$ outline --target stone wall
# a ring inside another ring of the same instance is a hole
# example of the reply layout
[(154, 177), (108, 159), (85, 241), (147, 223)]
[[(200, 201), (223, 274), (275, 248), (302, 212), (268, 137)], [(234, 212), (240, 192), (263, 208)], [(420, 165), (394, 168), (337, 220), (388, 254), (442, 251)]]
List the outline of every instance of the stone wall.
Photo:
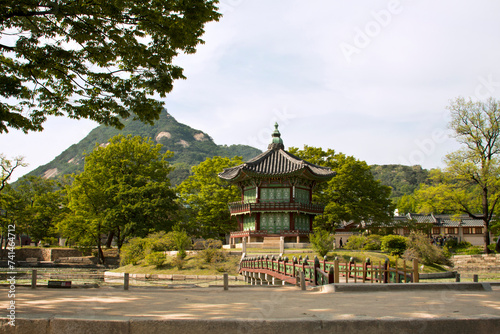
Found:
[[(38, 261), (54, 261), (62, 257), (79, 257), (83, 254), (77, 249), (69, 248), (16, 248), (15, 253), (15, 261), (26, 261), (27, 258), (37, 258)], [(2, 259), (6, 259), (8, 254), (8, 250), (3, 249), (0, 251), (0, 255)]]
[(452, 261), (454, 266), (454, 270), (460, 271), (489, 272), (500, 272), (500, 254), (484, 254), (480, 255), (456, 255), (452, 257)]

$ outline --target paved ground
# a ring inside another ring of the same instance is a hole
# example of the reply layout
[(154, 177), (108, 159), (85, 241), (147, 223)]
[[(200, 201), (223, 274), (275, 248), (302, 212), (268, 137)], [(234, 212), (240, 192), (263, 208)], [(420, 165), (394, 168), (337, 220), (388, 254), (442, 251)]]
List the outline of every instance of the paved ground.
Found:
[[(376, 318), (381, 319), (470, 318), (500, 318), (500, 287), (495, 285), (491, 291), (415, 291), (322, 293), (315, 291), (301, 291), (295, 287), (250, 287), (230, 288), (228, 292), (220, 288), (201, 288), (179, 289), (141, 288), (133, 287), (128, 291), (112, 287), (92, 289), (57, 289), (17, 287), (15, 296), (16, 318), (72, 318), (102, 320), (152, 319), (156, 320), (173, 319), (201, 319), (205, 320), (226, 319), (262, 320), (305, 319), (314, 320), (363, 319)], [(7, 288), (3, 286), (0, 290), (0, 314), (0, 318), (5, 318), (9, 301)]]

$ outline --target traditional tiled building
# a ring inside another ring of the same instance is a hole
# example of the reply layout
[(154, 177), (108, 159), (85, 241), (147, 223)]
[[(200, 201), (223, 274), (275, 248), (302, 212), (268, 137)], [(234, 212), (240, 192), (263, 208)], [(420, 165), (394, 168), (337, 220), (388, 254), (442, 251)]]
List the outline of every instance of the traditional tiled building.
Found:
[[(398, 216), (394, 216), (391, 223), (385, 224), (381, 227), (388, 229), (391, 233), (405, 236), (409, 235), (411, 230), (408, 226), (415, 224), (420, 227), (419, 229), (428, 233), (429, 237), (433, 238), (445, 236), (455, 238), (459, 241), (465, 241), (469, 242), (473, 245), (480, 246), (484, 245), (484, 222), (480, 219), (474, 219), (467, 216), (438, 215), (430, 214), (426, 215), (422, 214), (408, 213), (409, 214)], [(362, 221), (361, 223), (349, 222), (343, 222), (340, 227), (336, 229), (336, 240), (338, 245), (341, 237), (344, 245), (351, 235), (359, 234), (360, 232), (372, 230), (372, 225), (380, 229), (380, 225)]]
[(245, 163), (236, 167), (228, 168), (219, 174), (221, 178), (238, 185), (241, 190), (241, 201), (229, 204), (230, 214), (237, 217), (239, 230), (231, 233), (229, 242), (233, 244), (245, 238), (247, 242), (263, 242), (270, 239), (284, 237), (286, 242), (297, 242), (306, 241), (312, 230), (312, 223), (314, 216), (323, 213), (324, 205), (312, 204), (312, 191), (318, 183), (330, 180), (336, 173), (332, 170), (305, 161), (285, 151), (282, 139), (276, 123), (271, 142), (268, 146), (268, 150)]

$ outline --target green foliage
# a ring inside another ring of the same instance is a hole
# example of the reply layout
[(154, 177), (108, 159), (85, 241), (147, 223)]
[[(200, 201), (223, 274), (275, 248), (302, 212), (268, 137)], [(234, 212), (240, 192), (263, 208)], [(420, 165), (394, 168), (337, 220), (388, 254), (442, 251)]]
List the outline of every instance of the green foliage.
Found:
[(359, 250), (364, 249), (364, 247), (367, 241), (367, 237), (366, 236), (358, 235), (354, 235), (349, 237), (344, 247), (345, 249), (352, 250)]
[(129, 264), (136, 265), (143, 259), (144, 259), (147, 242), (147, 240), (143, 238), (136, 237), (129, 240), (122, 248), (120, 252), (120, 265), (124, 266)]
[(407, 238), (397, 235), (386, 235), (381, 238), (381, 250), (385, 252), (390, 253), (390, 255), (397, 256), (395, 255), (400, 256), (403, 254), (407, 247)]
[(216, 157), (207, 159), (193, 168), (193, 175), (180, 184), (176, 189), (180, 199), (180, 202), (184, 208), (185, 222), (182, 226), (192, 235), (204, 238), (208, 238), (223, 239), (226, 233), (233, 231), (236, 227), (236, 223), (235, 219), (231, 217), (227, 207), (228, 203), (239, 200), (240, 196), (240, 191), (237, 186), (232, 185), (217, 176), (225, 168), (232, 167), (244, 163), (239, 156), (232, 159), (220, 157)]
[(185, 260), (185, 256), (182, 256), (179, 252), (176, 257), (172, 260), (172, 263), (178, 270), (182, 270), (184, 267), (186, 262)]
[[(398, 198), (411, 195), (420, 184), (427, 182), (429, 171), (418, 165), (413, 166), (395, 165), (372, 165), (371, 170), (375, 179), (380, 180), (381, 184), (392, 188), (391, 198)], [(401, 213), (416, 212), (411, 210), (408, 211), (399, 209)]]
[(46, 238), (53, 238), (57, 237), (57, 231), (56, 224), (64, 218), (67, 212), (65, 192), (60, 189), (61, 185), (55, 181), (32, 176), (20, 178), (14, 187), (7, 186), (2, 193), (0, 200), (0, 207), (4, 210), (4, 214), (0, 218), (2, 221), (2, 227), (6, 224), (16, 224), (16, 232), (27, 234), (31, 237), (32, 241), (36, 243)]
[(320, 257), (324, 257), (329, 252), (333, 250), (333, 243), (335, 239), (334, 235), (331, 235), (329, 231), (326, 230), (316, 229), (313, 234), (310, 234), (309, 237), (312, 247), (320, 256)]
[(343, 221), (373, 221), (379, 224), (390, 221), (395, 207), (390, 198), (391, 190), (388, 186), (383, 185), (373, 177), (370, 167), (364, 162), (330, 149), (324, 151), (320, 148), (305, 146), (303, 151), (293, 147), (288, 150), (293, 154), (312, 163), (328, 167), (337, 172), (336, 176), (329, 181), (317, 186), (313, 195), (313, 202), (326, 204), (324, 214), (316, 217), (314, 223), (316, 227), (332, 231), (335, 225)]
[(213, 239), (209, 239), (203, 242), (203, 249), (198, 252), (198, 256), (203, 259), (204, 263), (212, 263), (223, 262), (225, 259), (225, 253), (221, 250), (222, 246), (222, 241)]
[(178, 53), (194, 53), (198, 44), (204, 42), (200, 39), (206, 23), (218, 20), (221, 14), (217, 13), (216, 1), (208, 0), (180, 1), (113, 1), (96, 0), (88, 2), (63, 0), (38, 2), (10, 0), (0, 3), (1, 21), (1, 33), (9, 35), (8, 42), (2, 42), (2, 55), (0, 59), (0, 93), (4, 98), (0, 104), (0, 133), (7, 132), (9, 128), (40, 131), (47, 115), (66, 115), (72, 118), (88, 118), (106, 125), (121, 126), (119, 117), (127, 118), (131, 115), (150, 123), (157, 119), (163, 104), (150, 97), (155, 94), (163, 97), (172, 90), (174, 80), (184, 78), (182, 68), (172, 63)]
[[(17, 157), (12, 160), (7, 159), (4, 154), (0, 153), (0, 193), (5, 187), (9, 179), (14, 171), (18, 168), (28, 166), (24, 161), (24, 157)], [(1, 109), (1, 103), (0, 106)], [(0, 132), (1, 134), (1, 129)]]
[(443, 264), (448, 265), (450, 264), (449, 257), (443, 250), (435, 245), (430, 244), (428, 236), (421, 233), (411, 232), (407, 240), (407, 248), (404, 254), (405, 259), (409, 260), (416, 259), (420, 262), (426, 265), (435, 264)]
[[(69, 205), (73, 217), (80, 217), (75, 222), (85, 224), (87, 232), (94, 236), (95, 243), (100, 248), (100, 234), (114, 232), (119, 249), (126, 239), (136, 236), (144, 237), (152, 230), (170, 230), (176, 218), (177, 206), (174, 201), (176, 195), (170, 187), (168, 176), (171, 168), (167, 159), (171, 158), (171, 153), (160, 154), (161, 145), (155, 145), (152, 140), (129, 136), (117, 136), (110, 139), (110, 143), (105, 147), (96, 147), (86, 158), (85, 171), (75, 176), (73, 183), (69, 189)], [(72, 235), (78, 242), (82, 235), (78, 233)]]
[(173, 231), (169, 233), (174, 245), (176, 250), (179, 251), (177, 255), (183, 259), (187, 256), (186, 250), (191, 247), (191, 239), (188, 235), (184, 230), (176, 230), (178, 231)]
[(166, 257), (164, 253), (162, 252), (156, 251), (150, 253), (146, 255), (145, 259), (145, 263), (148, 265), (153, 265), (157, 268), (159, 268), (163, 266), (166, 261)]
[(454, 213), (468, 214), (471, 218), (484, 219), (484, 251), (488, 254), (490, 241), (489, 232), (489, 223), (495, 212), (500, 198), (500, 181), (498, 177), (500, 170), (499, 156), (500, 148), (500, 102), (492, 98), (485, 101), (474, 101), (470, 98), (467, 100), (460, 97), (451, 102), (448, 108), (451, 114), (450, 126), (458, 142), (463, 144), (463, 148), (448, 155), (445, 160), (446, 164), (445, 171), (437, 170), (431, 174), (432, 185), (421, 187), (416, 194), (419, 199), (421, 212), (437, 212), (450, 211)]
[(367, 236), (365, 244), (363, 248), (365, 250), (380, 250), (381, 248), (381, 242), (382, 236), (374, 234), (372, 234)]
[(153, 233), (149, 234), (146, 238), (144, 238), (145, 242), (145, 246), (146, 252), (158, 252), (171, 251), (176, 249), (175, 241), (173, 235), (174, 232), (169, 232), (168, 234), (163, 231)]

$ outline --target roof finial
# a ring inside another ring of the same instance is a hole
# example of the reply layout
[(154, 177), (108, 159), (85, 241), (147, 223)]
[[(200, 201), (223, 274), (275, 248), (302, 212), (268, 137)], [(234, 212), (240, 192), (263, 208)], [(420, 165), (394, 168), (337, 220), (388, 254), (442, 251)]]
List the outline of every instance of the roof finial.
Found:
[(283, 140), (281, 139), (281, 135), (278, 129), (278, 123), (276, 122), (274, 126), (275, 126), (275, 129), (273, 133), (272, 134), (272, 140), (268, 147), (268, 149), (284, 149)]

